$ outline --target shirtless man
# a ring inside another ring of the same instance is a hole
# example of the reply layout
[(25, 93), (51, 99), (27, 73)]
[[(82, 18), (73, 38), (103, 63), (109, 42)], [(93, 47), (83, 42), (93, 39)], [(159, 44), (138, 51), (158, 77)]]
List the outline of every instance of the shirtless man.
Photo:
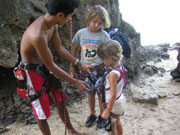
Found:
[[(52, 47), (56, 50), (57, 53), (61, 58), (78, 66), (79, 70), (86, 74), (90, 73), (87, 67), (82, 64), (79, 60), (74, 57), (62, 46), (60, 38), (58, 32), (58, 24), (61, 28), (71, 18), (74, 13), (75, 8), (77, 8), (80, 0), (48, 0), (48, 11), (45, 15), (38, 18), (28, 27), (24, 33), (21, 41), (20, 52), (22, 60), (19, 67), (24, 68), (27, 78), (27, 87), (30, 90), (29, 94), (32, 95), (41, 91), (43, 86), (44, 86), (44, 82), (50, 83), (48, 79), (46, 80), (36, 71), (37, 67), (44, 65), (45, 69), (41, 71), (43, 72), (48, 71), (48, 73), (55, 76), (60, 79), (62, 79), (70, 83), (81, 91), (89, 89), (87, 85), (84, 81), (74, 79), (54, 62), (52, 54), (47, 44), (52, 43)], [(63, 103), (63, 97), (62, 90), (58, 89), (50, 88), (50, 92), (43, 92), (41, 96), (37, 99), (31, 102), (33, 108), (34, 114), (37, 119), (38, 125), (43, 135), (51, 135), (47, 120), (50, 116), (49, 104), (54, 103), (57, 109), (58, 114), (61, 120), (66, 124), (68, 135), (82, 135), (82, 133), (77, 132), (73, 127), (70, 121), (68, 113)], [(50, 86), (51, 84), (46, 84)]]

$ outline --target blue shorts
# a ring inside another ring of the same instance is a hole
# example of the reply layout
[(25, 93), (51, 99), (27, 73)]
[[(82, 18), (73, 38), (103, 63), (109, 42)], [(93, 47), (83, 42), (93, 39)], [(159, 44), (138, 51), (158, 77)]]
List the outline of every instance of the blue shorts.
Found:
[[(105, 66), (100, 69), (97, 69), (93, 70), (95, 69), (90, 69), (91, 74), (92, 75), (85, 78), (85, 82), (91, 87), (93, 87), (86, 92), (89, 93), (96, 92), (101, 93), (100, 87), (102, 83), (102, 78), (106, 70), (106, 67)], [(96, 78), (91, 77), (93, 76)]]

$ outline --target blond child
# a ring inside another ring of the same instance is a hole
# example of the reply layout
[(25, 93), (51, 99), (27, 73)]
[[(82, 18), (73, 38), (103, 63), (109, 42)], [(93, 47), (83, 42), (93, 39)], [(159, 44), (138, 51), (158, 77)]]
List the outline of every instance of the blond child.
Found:
[[(96, 77), (97, 79), (103, 76), (105, 69), (104, 65), (101, 60), (98, 56), (97, 54), (97, 50), (100, 44), (110, 39), (108, 34), (102, 29), (110, 27), (110, 24), (109, 15), (105, 8), (99, 5), (97, 5), (90, 9), (85, 18), (85, 23), (86, 21), (87, 27), (83, 28), (78, 31), (73, 38), (72, 43), (73, 44), (72, 53), (73, 56), (77, 57), (79, 49), (81, 49), (81, 62), (87, 66), (90, 70), (92, 75)], [(88, 102), (90, 111), (90, 115), (87, 119), (85, 126), (90, 128), (97, 119), (97, 117), (95, 113), (95, 96), (98, 92), (99, 106), (100, 113), (99, 111), (99, 116), (101, 115), (103, 110), (100, 95), (98, 89), (95, 88), (96, 80), (94, 80), (90, 77), (86, 77), (85, 80), (88, 84), (88, 85), (92, 87), (88, 92)], [(74, 69), (72, 63), (70, 66), (70, 74), (74, 76)]]

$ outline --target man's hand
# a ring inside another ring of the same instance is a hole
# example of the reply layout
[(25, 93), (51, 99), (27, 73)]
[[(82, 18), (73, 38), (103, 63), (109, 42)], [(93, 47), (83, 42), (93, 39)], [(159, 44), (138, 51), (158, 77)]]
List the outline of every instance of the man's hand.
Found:
[(85, 81), (80, 80), (79, 79), (75, 85), (75, 87), (81, 91), (89, 90), (90, 87), (88, 85)]

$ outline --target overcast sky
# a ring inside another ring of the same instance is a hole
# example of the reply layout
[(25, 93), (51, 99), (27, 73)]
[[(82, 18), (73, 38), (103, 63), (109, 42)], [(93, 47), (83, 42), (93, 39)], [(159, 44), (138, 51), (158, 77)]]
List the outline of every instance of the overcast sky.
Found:
[(142, 45), (153, 45), (161, 43), (170, 43), (171, 45), (175, 43), (176, 42), (180, 42), (180, 0), (119, 0), (120, 2), (120, 11), (124, 20), (132, 25), (133, 25), (136, 30), (136, 31), (141, 33), (141, 41)]

